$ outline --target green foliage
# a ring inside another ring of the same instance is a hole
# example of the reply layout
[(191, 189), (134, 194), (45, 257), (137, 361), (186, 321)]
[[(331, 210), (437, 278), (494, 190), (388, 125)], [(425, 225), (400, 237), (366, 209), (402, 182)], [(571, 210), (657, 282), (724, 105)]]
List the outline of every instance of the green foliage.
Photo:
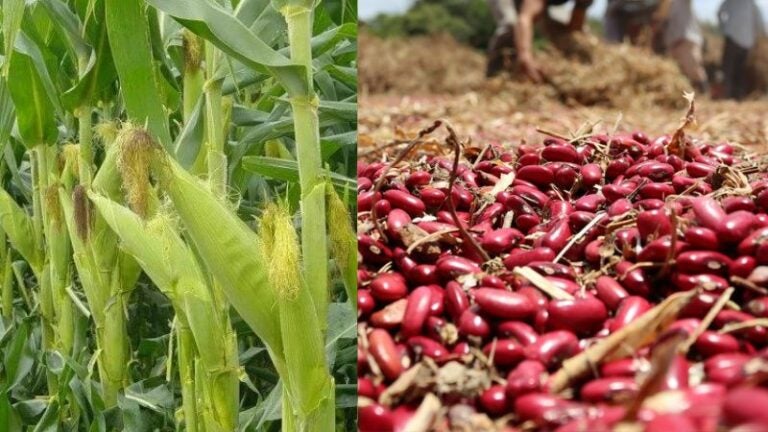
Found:
[(478, 48), (485, 48), (495, 29), (495, 24), (486, 0), (417, 0), (406, 12), (400, 15), (381, 14), (367, 23), (368, 27), (374, 33), (382, 37), (397, 36), (428, 35), (432, 34), (447, 33), (451, 35), (457, 40)]

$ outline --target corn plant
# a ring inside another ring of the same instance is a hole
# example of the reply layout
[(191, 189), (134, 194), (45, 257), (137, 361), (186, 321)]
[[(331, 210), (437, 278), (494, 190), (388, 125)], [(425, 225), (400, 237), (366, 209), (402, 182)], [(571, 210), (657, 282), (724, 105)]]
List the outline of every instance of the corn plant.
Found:
[(353, 430), (355, 423), (355, 358), (356, 250), (351, 215), (354, 193), (356, 101), (356, 4), (347, 0), (3, 0), (0, 64), (0, 336), (0, 430), (183, 430), (197, 432), (269, 430), (300, 431)]

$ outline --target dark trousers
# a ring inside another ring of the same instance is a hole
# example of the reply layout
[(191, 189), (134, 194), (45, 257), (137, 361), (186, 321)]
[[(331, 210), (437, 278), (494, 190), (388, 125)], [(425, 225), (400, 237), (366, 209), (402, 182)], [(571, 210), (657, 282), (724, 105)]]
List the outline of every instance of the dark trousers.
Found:
[(726, 37), (722, 60), (722, 68), (724, 79), (724, 85), (725, 97), (733, 99), (740, 100), (744, 98), (748, 95), (748, 76), (747, 65), (749, 54), (749, 50), (737, 44), (730, 38)]

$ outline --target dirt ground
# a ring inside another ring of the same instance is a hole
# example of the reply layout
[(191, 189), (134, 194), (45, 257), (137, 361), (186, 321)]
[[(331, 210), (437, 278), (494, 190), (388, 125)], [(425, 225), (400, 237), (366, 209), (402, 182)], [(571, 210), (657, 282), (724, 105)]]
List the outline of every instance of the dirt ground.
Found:
[[(571, 95), (587, 90), (595, 94), (621, 91), (622, 98), (604, 97), (588, 107), (576, 100), (565, 100), (545, 85), (538, 87), (506, 77), (487, 80), (483, 77), (484, 59), (482, 54), (444, 37), (416, 38), (407, 41), (381, 40), (364, 34), (360, 43), (361, 93), (359, 99), (359, 141), (361, 154), (370, 155), (370, 148), (406, 138), (437, 119), (444, 119), (451, 123), (462, 137), (478, 145), (499, 142), (514, 146), (523, 141), (535, 143), (544, 139), (541, 130), (564, 136), (583, 133), (591, 127), (593, 132), (642, 131), (651, 136), (672, 133), (680, 123), (686, 105), (674, 68), (670, 70), (668, 60), (634, 51), (601, 51), (606, 56), (613, 56), (609, 65), (599, 60), (593, 75), (584, 64), (572, 67), (570, 75), (566, 59), (550, 67), (560, 74), (561, 83), (582, 75), (582, 82), (572, 82)], [(697, 96), (696, 125), (689, 129), (689, 135), (711, 141), (729, 141), (749, 146), (758, 152), (768, 152), (768, 98), (739, 103)], [(648, 86), (649, 71), (638, 64), (660, 64), (658, 85)], [(623, 86), (605, 70), (623, 68), (627, 84)], [(628, 56), (633, 62), (626, 66), (622, 56)], [(601, 88), (600, 83), (603, 74), (607, 88)]]

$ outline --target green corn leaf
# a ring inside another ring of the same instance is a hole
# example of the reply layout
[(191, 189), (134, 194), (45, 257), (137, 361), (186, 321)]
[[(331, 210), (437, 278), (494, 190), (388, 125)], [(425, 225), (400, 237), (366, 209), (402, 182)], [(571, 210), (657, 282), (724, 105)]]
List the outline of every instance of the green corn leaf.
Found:
[(43, 270), (43, 252), (36, 246), (32, 219), (14, 200), (4, 189), (0, 191), (0, 223), (13, 247), (19, 252), (38, 275)]
[[(269, 157), (253, 156), (243, 157), (243, 168), (251, 172), (257, 173), (264, 176), (272, 179), (293, 182), (299, 182), (298, 166), (296, 161)], [(335, 187), (350, 193), (356, 193), (356, 181), (334, 172), (325, 171), (325, 174), (329, 176)]]
[[(57, 115), (62, 116), (63, 112), (60, 101), (59, 92), (54, 82), (56, 78), (55, 60), (52, 55), (51, 49), (39, 35), (35, 36), (35, 32), (26, 33), (23, 31), (18, 34), (15, 45), (17, 55), (25, 55), (31, 60), (37, 72), (38, 77), (42, 86), (45, 90), (49, 100), (53, 106), (54, 110)], [(54, 77), (50, 76), (53, 71)]]
[(29, 56), (16, 52), (12, 58), (8, 73), (8, 87), (15, 106), (17, 122), (19, 133), (26, 147), (31, 148), (41, 144), (53, 145), (58, 137), (54, 111), (54, 106), (49, 97), (37, 70)]
[(25, 0), (2, 0), (2, 28), (4, 47), (3, 53), (6, 55), (5, 63), (3, 67), (3, 76), (7, 73), (10, 61), (13, 56), (13, 49), (18, 32), (19, 33), (24, 15), (25, 4)]
[(222, 287), (229, 301), (267, 346), (278, 361), (282, 358), (282, 344), (279, 327), (279, 319), (276, 308), (277, 298), (267, 279), (265, 265), (259, 245), (260, 241), (257, 235), (248, 228), (242, 220), (194, 177), (185, 171), (173, 161), (167, 160), (168, 171), (165, 175), (165, 187), (194, 245), (206, 268)]
[(167, 117), (163, 105), (159, 84), (154, 65), (149, 37), (149, 30), (142, 0), (106, 0), (106, 20), (110, 46), (121, 85), (122, 95), (130, 118), (138, 124), (146, 125), (150, 132), (168, 149), (172, 144)]
[(0, 154), (2, 154), (5, 146), (12, 130), (15, 117), (14, 107), (10, 95), (8, 87), (5, 80), (0, 79)]
[(52, 23), (60, 29), (67, 39), (76, 57), (84, 56), (89, 53), (90, 48), (87, 42), (82, 35), (83, 31), (79, 19), (76, 14), (71, 11), (65, 3), (59, 0), (42, 0), (41, 3), (51, 19)]
[(206, 0), (148, 0), (149, 4), (167, 13), (196, 34), (211, 42), (219, 49), (258, 71), (271, 74), (278, 78), (285, 87), (289, 94), (296, 95), (306, 94), (308, 87), (305, 69), (292, 63), (289, 59), (275, 51), (261, 40), (233, 15), (214, 3)]
[(93, 33), (91, 43), (93, 48), (88, 55), (88, 62), (85, 72), (81, 74), (76, 84), (62, 95), (62, 103), (66, 109), (72, 110), (83, 105), (92, 104), (98, 99), (106, 101), (111, 99), (113, 95), (108, 91), (113, 84), (117, 75), (109, 44), (108, 35), (103, 13), (104, 7), (99, 7), (100, 14), (91, 18), (92, 23), (89, 27), (89, 33)]

